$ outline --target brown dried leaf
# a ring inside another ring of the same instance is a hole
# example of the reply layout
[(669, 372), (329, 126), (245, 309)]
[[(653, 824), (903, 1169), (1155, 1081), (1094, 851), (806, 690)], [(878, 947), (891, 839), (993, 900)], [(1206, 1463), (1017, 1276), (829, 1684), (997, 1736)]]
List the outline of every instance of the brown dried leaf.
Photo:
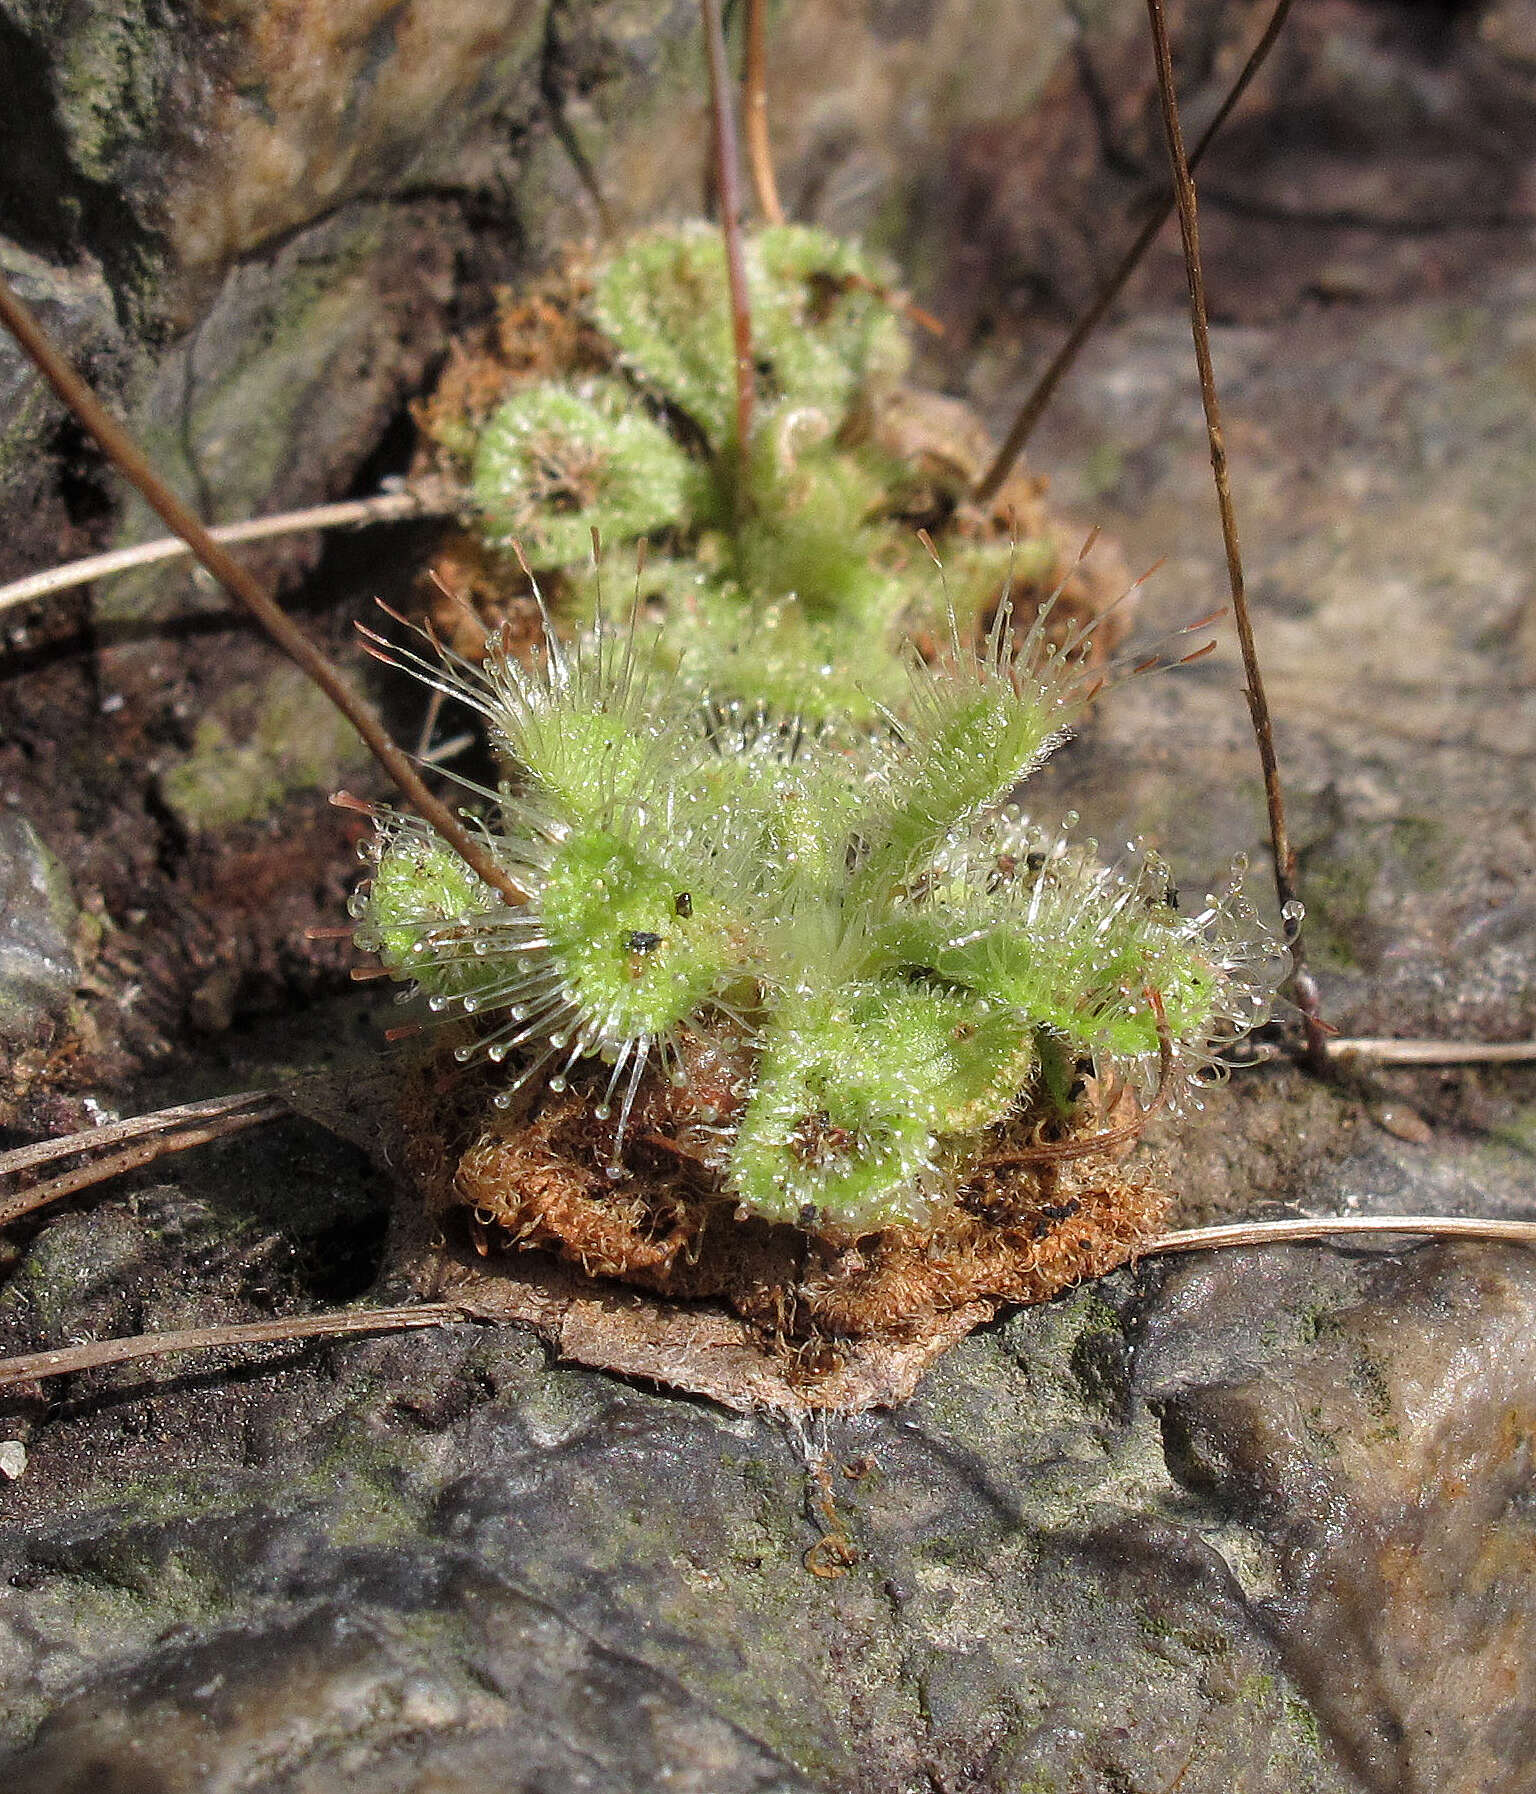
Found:
[(462, 1306), (467, 1314), (500, 1324), (515, 1323), (533, 1327), (564, 1359), (708, 1398), (730, 1409), (798, 1415), (821, 1411), (852, 1413), (908, 1400), (926, 1370), (943, 1352), (993, 1315), (994, 1304), (976, 1301), (929, 1320), (919, 1337), (903, 1341), (880, 1338), (839, 1344), (836, 1357), (826, 1368), (810, 1365), (794, 1353), (770, 1353), (756, 1330), (713, 1304), (677, 1304), (583, 1277), (539, 1253), (481, 1261), (470, 1251), (427, 1247), (401, 1260), (396, 1266), (419, 1294)]

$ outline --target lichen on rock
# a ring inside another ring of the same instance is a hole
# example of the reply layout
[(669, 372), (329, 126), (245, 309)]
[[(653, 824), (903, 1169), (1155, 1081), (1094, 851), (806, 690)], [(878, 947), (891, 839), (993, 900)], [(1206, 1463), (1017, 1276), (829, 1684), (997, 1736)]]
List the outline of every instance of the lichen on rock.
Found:
[(216, 831), (268, 816), (293, 792), (328, 785), (344, 768), (361, 766), (366, 756), (353, 730), (305, 676), (289, 666), (278, 667), (259, 685), (233, 687), (196, 721), (190, 753), (161, 770), (159, 785), (162, 799), (188, 831)]

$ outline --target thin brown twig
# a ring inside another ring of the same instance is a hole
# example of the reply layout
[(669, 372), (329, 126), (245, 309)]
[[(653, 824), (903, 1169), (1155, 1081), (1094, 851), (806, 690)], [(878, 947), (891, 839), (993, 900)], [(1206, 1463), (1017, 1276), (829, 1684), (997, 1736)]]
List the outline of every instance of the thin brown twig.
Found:
[[(1060, 383), (1123, 290), (1177, 206), (1171, 185), (1107, 282), (1078, 321), (1022, 405), (999, 452), (973, 493), (974, 503), (987, 505), (997, 494), (1029, 440)], [(1197, 167), (1267, 57), (1284, 24), (1294, 0), (1278, 0), (1271, 18), (1223, 103), (1188, 157), (1190, 171)]]
[(1388, 1215), (1380, 1216), (1343, 1216), (1238, 1222), (1174, 1231), (1138, 1249), (1138, 1256), (1233, 1247), (1325, 1239), (1333, 1236), (1388, 1235), (1473, 1238), (1536, 1245), (1536, 1222), (1497, 1220), (1472, 1217)]
[[(259, 1104), (216, 1111), (195, 1122), (168, 1123), (163, 1115), (174, 1115), (176, 1111), (163, 1111), (160, 1130), (138, 1129), (139, 1136), (114, 1152), (103, 1151), (112, 1142), (94, 1137), (114, 1132), (110, 1127), (43, 1144), (57, 1149), (50, 1157), (79, 1153), (92, 1154), (81, 1164), (23, 1189), (0, 1201), (0, 1226), (4, 1226), (70, 1195), (165, 1157), (292, 1115), (292, 1110), (280, 1100), (270, 1096)], [(22, 1148), (17, 1154), (36, 1152), (36, 1148)]]
[(296, 1343), (318, 1338), (411, 1330), (460, 1322), (469, 1317), (453, 1304), (439, 1303), (296, 1317), (290, 1319), (181, 1330), (88, 1343), (0, 1359), (0, 1387), (23, 1383), (165, 1354), (264, 1344)]
[(215, 540), (200, 519), (160, 479), (140, 449), (49, 339), (34, 316), (4, 279), (0, 277), (0, 319), (88, 433), (173, 532), (185, 540), (202, 566), (250, 613), (279, 648), (312, 679), (354, 727), (404, 797), (483, 881), (514, 905), (526, 904), (528, 894), (426, 785), (405, 752), (393, 742), (373, 707), (353, 690), (330, 661), (274, 602), (258, 581)]
[(1426, 1065), (1525, 1063), (1536, 1061), (1536, 1040), (1506, 1042), (1446, 1041), (1422, 1039), (1366, 1038), (1329, 1038), (1326, 1043), (1328, 1059), (1340, 1061), (1367, 1060), (1383, 1064)]
[(765, 0), (746, 0), (743, 83), (743, 123), (748, 160), (759, 210), (770, 226), (785, 224), (785, 215), (778, 192), (768, 125), (765, 13)]
[(1131, 1123), (1084, 1137), (1020, 1148), (987, 1156), (978, 1161), (978, 1169), (993, 1170), (1024, 1166), (1066, 1163), (1101, 1155), (1139, 1139), (1152, 1113), (1149, 1109)]
[(714, 167), (731, 300), (736, 396), (736, 450), (743, 462), (748, 451), (753, 417), (755, 378), (750, 317), (741, 226), (741, 187), (736, 133), (719, 0), (700, 0), (709, 77)]
[[(261, 540), (284, 535), (364, 526), (369, 524), (444, 517), (455, 514), (459, 507), (441, 499), (427, 499), (407, 491), (380, 493), (366, 499), (341, 501), (210, 528), (209, 535), (221, 544)], [(190, 545), (181, 537), (165, 537), (87, 557), (0, 586), (0, 612), (131, 569), (193, 555)]]
[[(1234, 614), (1245, 673), (1245, 692), (1262, 766), (1274, 860), (1275, 885), (1283, 916), (1301, 916), (1296, 884), (1296, 856), (1289, 838), (1271, 719), (1250, 618), (1211, 351), (1199, 238), (1196, 192), (1184, 146), (1174, 86), (1172, 57), (1162, 0), (1147, 0), (1157, 71), (1159, 95), (1178, 210), (1190, 300), (1190, 316)], [(1327, 1030), (1321, 1018), (1318, 993), (1298, 934), (1290, 940), (1292, 962), (1291, 987), (1305, 1025), (1306, 1060), (1317, 1070), (1327, 1065)]]
[(165, 1108), (21, 1146), (0, 1154), (0, 1176), (12, 1175), (78, 1152), (96, 1151), (145, 1135), (217, 1118), (238, 1110), (264, 1105), (274, 1099), (275, 1091), (255, 1090)]

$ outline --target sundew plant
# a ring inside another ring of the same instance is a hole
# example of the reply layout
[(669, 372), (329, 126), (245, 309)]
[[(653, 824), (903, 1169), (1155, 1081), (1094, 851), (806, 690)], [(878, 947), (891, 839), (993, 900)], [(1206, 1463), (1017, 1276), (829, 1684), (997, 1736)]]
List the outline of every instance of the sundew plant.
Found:
[[(390, 1164), (405, 1164), (431, 1207), (469, 1209), (468, 1239), (422, 1230), (410, 1287), (435, 1294), (461, 1283), (465, 1247), (550, 1246), (591, 1275), (690, 1301), (721, 1296), (786, 1365), (787, 1380), (821, 1377), (848, 1341), (928, 1351), (1002, 1301), (1037, 1300), (1148, 1247), (1230, 1242), (1184, 1233), (1157, 1238), (1171, 1201), (1146, 1159), (1118, 1161), (1154, 1107), (1174, 1108), (1266, 1012), (1288, 968), (1313, 1067), (1346, 1052), (1422, 1062), (1433, 1043), (1329, 1042), (1294, 932), (1301, 919), (1272, 732), (1247, 611), (1198, 269), (1191, 163), (1180, 141), (1159, 6), (1159, 80), (1247, 699), (1260, 746), (1280, 913), (1292, 931), (1293, 961), (1253, 918), (1236, 877), (1192, 915), (1180, 913), (1175, 884), (1155, 853), (1104, 863), (1074, 820), (1033, 821), (1015, 805), (1101, 684), (1119, 621), (1105, 627), (1098, 592), (1037, 599), (1061, 583), (1063, 556), (1049, 532), (1014, 508), (1041, 484), (1015, 471), (1044, 401), (1150, 240), (1156, 219), (1022, 405), (1003, 448), (944, 468), (940, 432), (902, 435), (925, 397), (905, 386), (905, 321), (916, 316), (877, 263), (825, 233), (772, 222), (748, 237), (733, 201), (717, 20), (707, 18), (723, 243), (697, 224), (647, 232), (504, 301), (502, 322), (543, 312), (548, 327), (469, 369), (456, 411), (446, 380), (425, 411), (438, 474), (433, 509), (455, 501), (474, 514), (479, 573), (539, 572), (559, 625), (458, 633), (441, 659), (374, 642), (485, 720), (500, 769), (480, 785), (462, 779), (477, 809), (455, 814), (388, 736), (376, 712), (160, 480), (0, 280), (0, 317), (105, 454), (355, 727), (416, 815), (363, 804), (375, 820), (355, 938), (451, 1025), (391, 1094)], [(692, 1310), (588, 1359), (706, 1388)], [(635, 595), (644, 626), (615, 629), (602, 618), (597, 539), (642, 567)], [(560, 1284), (537, 1262), (491, 1275), (538, 1289), (525, 1307), (489, 1310), (548, 1329)], [(73, 1171), (28, 1190), (17, 1215), (83, 1186)], [(503, 582), (490, 601), (525, 626), (533, 610)], [(278, 1106), (233, 1098), (225, 1112), (239, 1127)], [(1279, 25), (1281, 10), (1229, 96), (1233, 105)], [(892, 1382), (863, 1382), (859, 1402), (891, 1399)], [(760, 214), (779, 213), (756, 170)]]
[[(1028, 600), (1081, 574), (1034, 516), (971, 505), (903, 441), (909, 342), (885, 269), (826, 232), (787, 225), (762, 227), (739, 244), (753, 330), (750, 370), (737, 368), (725, 246), (712, 226), (688, 224), (645, 233), (562, 286), (512, 341), (493, 404), (471, 383), (441, 393), (425, 418), (452, 472), (469, 481), (482, 538), (545, 578), (575, 644), (562, 648), (547, 617), (538, 659), (506, 629), (475, 652), (428, 657), (374, 645), (480, 713), (501, 766), (497, 788), (477, 787), (485, 849), (528, 899), (511, 909), (422, 821), (380, 812), (372, 884), (355, 899), (359, 944), (472, 1031), (459, 1056), (508, 1066), (497, 1103), (589, 1090), (614, 1185), (635, 1178), (623, 1146), (648, 1073), (680, 1089), (693, 1152), (741, 1214), (836, 1239), (941, 1224), (1006, 1138), (1099, 1130), (1118, 1093), (1171, 1105), (1226, 1041), (1262, 1017), (1284, 964), (1234, 888), (1191, 917), (1177, 914), (1168, 870), (1152, 855), (1103, 866), (1093, 845), (1031, 821), (1010, 800), (1099, 690), (1113, 611)], [(634, 606), (662, 624), (616, 630), (602, 620), (593, 541), (641, 561)], [(700, 1050), (728, 1059), (732, 1075), (692, 1100)], [(1101, 1112), (1083, 1123), (1086, 1078)]]
[(1107, 867), (1063, 830), (1037, 828), (1009, 799), (1063, 738), (1091, 692), (1080, 658), (1048, 642), (1041, 622), (1016, 646), (1005, 607), (979, 650), (955, 632), (936, 664), (906, 655), (904, 700), (870, 725), (809, 725), (798, 715), (698, 695), (689, 679), (663, 673), (655, 644), (602, 623), (567, 648), (555, 639), (532, 669), (494, 636), (482, 662), (383, 649), (481, 714), (501, 768), (496, 788), (478, 787), (484, 845), (529, 899), (509, 907), (416, 817), (377, 811), (373, 876), (354, 898), (359, 940), (442, 1014), (471, 1019), (474, 1035), (456, 1053), (507, 1066), (501, 1106), (529, 1086), (557, 1093), (594, 1072), (594, 1115), (609, 1127), (608, 1177), (626, 1180), (625, 1135), (644, 1079), (663, 1076), (686, 1095), (697, 1043), (726, 1036), (743, 1067), (729, 1094), (696, 1113), (722, 1193), (747, 1215), (840, 1239), (931, 1223), (945, 1212), (1010, 1121), (1066, 1119), (1080, 1075), (1171, 1103), (1228, 1040), (1263, 1017), (1285, 961), (1234, 888), (1189, 916), (1179, 914), (1167, 868), (1152, 854)]
[[(563, 283), (511, 335), (513, 357), (534, 365), (483, 369), (474, 381), (450, 379), (422, 415), (446, 472), (466, 487), (475, 528), (514, 578), (513, 544), (545, 581), (558, 616), (591, 622), (597, 608), (589, 545), (595, 528), (609, 551), (644, 549), (643, 596), (667, 615), (666, 634), (645, 646), (697, 694), (737, 698), (808, 718), (856, 718), (868, 724), (905, 700), (903, 645), (916, 631), (946, 628), (931, 568), (914, 532), (926, 526), (943, 538), (949, 606), (967, 640), (983, 634), (1007, 586), (1049, 589), (1060, 573), (1060, 546), (1042, 526), (1030, 481), (1017, 482), (1001, 512), (956, 514), (963, 477), (947, 491), (909, 441), (908, 330), (887, 270), (856, 247), (820, 229), (780, 224), (743, 235), (742, 251), (752, 319), (753, 428), (739, 441), (726, 257), (718, 229), (699, 221), (646, 232)], [(481, 382), (505, 389), (488, 407)]]

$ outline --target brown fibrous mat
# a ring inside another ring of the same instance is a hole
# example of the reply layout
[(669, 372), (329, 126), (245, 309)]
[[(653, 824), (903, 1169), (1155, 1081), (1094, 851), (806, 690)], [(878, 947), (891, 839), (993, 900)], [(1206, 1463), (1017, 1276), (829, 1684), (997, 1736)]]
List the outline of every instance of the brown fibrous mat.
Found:
[[(445, 1056), (422, 1064), (409, 1082), (404, 1121), (404, 1154), (446, 1255), (436, 1294), (504, 1273), (526, 1288), (532, 1307), (508, 1311), (556, 1335), (532, 1292), (551, 1266), (567, 1302), (583, 1290), (609, 1312), (612, 1355), (568, 1352), (723, 1399), (711, 1384), (723, 1340), (697, 1330), (701, 1314), (729, 1321), (730, 1350), (763, 1360), (756, 1383), (785, 1391), (783, 1405), (866, 1405), (817, 1399), (849, 1381), (912, 1384), (938, 1352), (1005, 1305), (1037, 1302), (1125, 1263), (1163, 1228), (1172, 1201), (1145, 1165), (1127, 1163), (1125, 1141), (1078, 1158), (1031, 1160), (1039, 1146), (1073, 1147), (1104, 1129), (1091, 1110), (1043, 1143), (1039, 1120), (1025, 1110), (985, 1135), (932, 1222), (842, 1239), (742, 1214), (721, 1183), (719, 1132), (699, 1126), (696, 1096), (648, 1075), (632, 1115), (620, 1179), (609, 1177), (614, 1123), (592, 1114), (603, 1083), (535, 1093), (506, 1113), (490, 1102), (501, 1078), (452, 1066)], [(707, 1335), (709, 1366), (691, 1364), (689, 1350)], [(648, 1343), (634, 1360), (636, 1327)]]

